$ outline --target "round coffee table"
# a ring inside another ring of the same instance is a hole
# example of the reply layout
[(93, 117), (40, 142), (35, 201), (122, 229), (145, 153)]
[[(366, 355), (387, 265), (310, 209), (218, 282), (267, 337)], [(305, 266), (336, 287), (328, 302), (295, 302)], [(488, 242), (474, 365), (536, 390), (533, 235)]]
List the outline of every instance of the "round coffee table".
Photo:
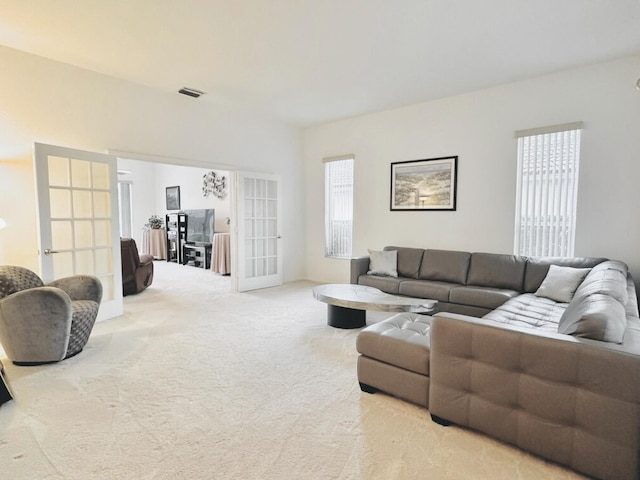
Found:
[(402, 312), (429, 313), (435, 310), (437, 304), (436, 300), (400, 296), (388, 294), (374, 287), (352, 284), (327, 284), (314, 287), (313, 294), (315, 299), (328, 304), (328, 325), (338, 328), (360, 328), (366, 326), (366, 310), (390, 312)]

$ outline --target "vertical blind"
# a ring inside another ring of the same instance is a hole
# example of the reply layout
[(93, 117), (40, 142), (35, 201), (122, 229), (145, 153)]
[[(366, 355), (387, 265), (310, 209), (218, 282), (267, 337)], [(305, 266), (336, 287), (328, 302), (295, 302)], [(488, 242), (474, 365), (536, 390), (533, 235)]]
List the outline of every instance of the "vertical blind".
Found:
[(325, 177), (325, 255), (329, 257), (344, 258), (350, 258), (352, 253), (353, 209), (353, 185), (354, 155), (345, 155), (347, 156), (333, 157), (324, 159)]
[(580, 147), (580, 139), (582, 126), (582, 122), (517, 132), (518, 146), (518, 168), (514, 250), (516, 254), (530, 256), (573, 256), (574, 252)]

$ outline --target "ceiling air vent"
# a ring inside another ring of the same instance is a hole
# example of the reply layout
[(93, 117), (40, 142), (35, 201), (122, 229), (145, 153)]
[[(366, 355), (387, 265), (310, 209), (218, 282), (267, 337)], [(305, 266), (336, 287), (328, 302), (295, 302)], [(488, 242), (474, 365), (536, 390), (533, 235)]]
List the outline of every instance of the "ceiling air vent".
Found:
[(199, 96), (203, 95), (207, 93), (196, 89), (195, 89), (187, 87), (183, 87), (178, 91), (181, 95), (182, 94), (196, 98), (201, 97)]

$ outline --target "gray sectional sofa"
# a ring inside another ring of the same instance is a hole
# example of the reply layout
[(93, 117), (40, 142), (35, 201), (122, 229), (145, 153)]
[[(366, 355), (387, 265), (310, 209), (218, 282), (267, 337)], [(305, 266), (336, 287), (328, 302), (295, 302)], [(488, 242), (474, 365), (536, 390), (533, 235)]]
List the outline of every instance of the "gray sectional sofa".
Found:
[(370, 274), (369, 257), (351, 259), (351, 282), (376, 287), (389, 293), (439, 300), (439, 312), (431, 316), (403, 313), (367, 327), (358, 335), (358, 377), (362, 390), (372, 393), (379, 390), (428, 408), (434, 421), (471, 428), (593, 477), (605, 479), (640, 479), (640, 320), (635, 286), (625, 263), (601, 258), (533, 258), (494, 254), (393, 247), (384, 248), (397, 256), (397, 277)]

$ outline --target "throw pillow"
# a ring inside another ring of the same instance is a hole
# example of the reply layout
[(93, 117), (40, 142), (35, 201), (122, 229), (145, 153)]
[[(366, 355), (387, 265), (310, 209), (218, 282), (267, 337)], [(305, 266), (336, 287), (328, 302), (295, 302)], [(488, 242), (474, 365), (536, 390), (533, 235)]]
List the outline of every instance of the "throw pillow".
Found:
[(381, 251), (377, 251), (369, 250), (370, 262), (368, 274), (371, 275), (376, 275), (396, 277), (398, 276), (397, 267), (397, 250)]
[(535, 293), (536, 296), (543, 297), (562, 303), (569, 303), (572, 299), (575, 292), (589, 272), (590, 268), (579, 268), (551, 265), (547, 274), (541, 285)]

